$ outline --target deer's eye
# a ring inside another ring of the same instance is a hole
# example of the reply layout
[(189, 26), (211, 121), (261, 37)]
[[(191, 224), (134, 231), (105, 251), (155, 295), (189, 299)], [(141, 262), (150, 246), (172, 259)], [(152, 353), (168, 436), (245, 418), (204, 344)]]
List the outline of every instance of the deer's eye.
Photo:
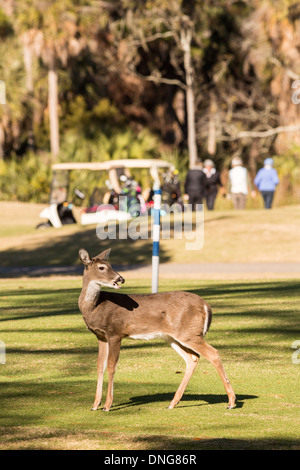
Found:
[(100, 265), (99, 270), (103, 271), (105, 269), (102, 265), (101, 267)]

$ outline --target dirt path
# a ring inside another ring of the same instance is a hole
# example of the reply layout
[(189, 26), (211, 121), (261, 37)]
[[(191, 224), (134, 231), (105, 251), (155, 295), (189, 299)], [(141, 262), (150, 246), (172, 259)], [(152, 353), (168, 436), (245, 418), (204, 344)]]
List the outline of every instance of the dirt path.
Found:
[[(258, 279), (287, 278), (300, 279), (300, 263), (268, 262), (270, 263), (196, 263), (190, 264), (168, 263), (162, 263), (160, 266), (160, 277), (165, 278), (173, 278), (182, 279), (183, 277), (189, 279)], [(31, 266), (27, 267), (0, 268), (0, 279), (27, 277), (31, 278), (38, 277), (59, 276), (59, 277), (82, 276), (82, 266)], [(151, 265), (133, 265), (129, 267), (119, 266), (114, 265), (114, 268), (128, 278), (136, 278), (138, 277), (151, 278)]]

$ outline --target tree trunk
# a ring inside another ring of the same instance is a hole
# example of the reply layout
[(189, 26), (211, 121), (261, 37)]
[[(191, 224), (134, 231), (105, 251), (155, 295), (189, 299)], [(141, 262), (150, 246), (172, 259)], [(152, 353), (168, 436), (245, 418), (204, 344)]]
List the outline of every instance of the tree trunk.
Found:
[(27, 91), (31, 93), (33, 90), (33, 56), (31, 42), (30, 37), (30, 33), (28, 30), (27, 32), (23, 34), (22, 40), (23, 44), (23, 51), (24, 65), (26, 73), (26, 87)]
[(0, 124), (0, 161), (4, 159), (4, 151), (5, 135), (3, 125), (1, 121)]
[(207, 150), (209, 155), (214, 156), (216, 153), (216, 121), (215, 123), (217, 108), (216, 98), (214, 94), (215, 93), (210, 93), (210, 111), (209, 128), (208, 133)]
[(184, 63), (186, 82), (186, 95), (187, 117), (188, 139), (189, 163), (189, 167), (192, 168), (195, 164), (198, 158), (197, 151), (196, 137), (195, 122), (195, 102), (193, 86), (193, 70), (191, 60), (191, 48), (192, 30), (190, 26), (181, 30), (181, 43), (184, 55)]
[(22, 35), (24, 65), (26, 74), (26, 89), (30, 98), (29, 107), (30, 120), (28, 134), (28, 144), (30, 148), (34, 149), (35, 145), (35, 141), (33, 127), (33, 119), (32, 114), (33, 116), (32, 105), (32, 98), (34, 89), (33, 72), (33, 52), (32, 35), (33, 37), (32, 31), (27, 31)]
[(252, 179), (254, 179), (257, 171), (257, 161), (260, 155), (259, 149), (259, 145), (257, 141), (258, 140), (253, 140), (249, 154), (249, 161), (248, 163), (250, 172)]
[(48, 74), (48, 104), (49, 112), (50, 134), (50, 138), (51, 152), (55, 160), (60, 150), (59, 141), (59, 131), (58, 108), (58, 81), (57, 70), (56, 66), (55, 53), (52, 51)]

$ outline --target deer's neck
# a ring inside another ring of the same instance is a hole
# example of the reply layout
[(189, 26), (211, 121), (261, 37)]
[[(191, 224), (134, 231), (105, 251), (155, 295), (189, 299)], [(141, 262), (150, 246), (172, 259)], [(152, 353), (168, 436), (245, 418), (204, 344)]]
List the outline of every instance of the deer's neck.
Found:
[(90, 281), (84, 280), (83, 285), (83, 286), (79, 299), (79, 307), (81, 311), (83, 314), (87, 313), (95, 308), (97, 304), (99, 297), (101, 289), (101, 286), (95, 281)]

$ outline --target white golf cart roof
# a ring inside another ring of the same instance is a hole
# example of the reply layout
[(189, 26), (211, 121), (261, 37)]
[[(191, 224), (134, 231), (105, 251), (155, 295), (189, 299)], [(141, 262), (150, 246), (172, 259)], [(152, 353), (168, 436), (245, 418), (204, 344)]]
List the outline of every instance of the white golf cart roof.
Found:
[(52, 170), (81, 170), (102, 171), (100, 170), (108, 171), (112, 169), (121, 168), (150, 168), (148, 169), (157, 168), (171, 168), (174, 166), (172, 164), (166, 161), (158, 159), (120, 159), (118, 160), (111, 160), (103, 162), (89, 162), (83, 163), (79, 162), (57, 163), (52, 165)]
[(112, 160), (101, 162), (77, 162), (57, 163), (52, 165), (52, 170), (66, 170), (64, 171), (74, 170), (107, 171), (114, 188), (118, 192), (120, 192), (120, 187), (118, 182), (116, 170), (119, 168), (124, 168), (131, 169), (129, 168), (141, 169), (145, 168), (150, 170), (150, 173), (155, 183), (155, 186), (160, 187), (158, 169), (174, 169), (174, 165), (166, 161), (159, 159), (120, 159), (118, 160)]

